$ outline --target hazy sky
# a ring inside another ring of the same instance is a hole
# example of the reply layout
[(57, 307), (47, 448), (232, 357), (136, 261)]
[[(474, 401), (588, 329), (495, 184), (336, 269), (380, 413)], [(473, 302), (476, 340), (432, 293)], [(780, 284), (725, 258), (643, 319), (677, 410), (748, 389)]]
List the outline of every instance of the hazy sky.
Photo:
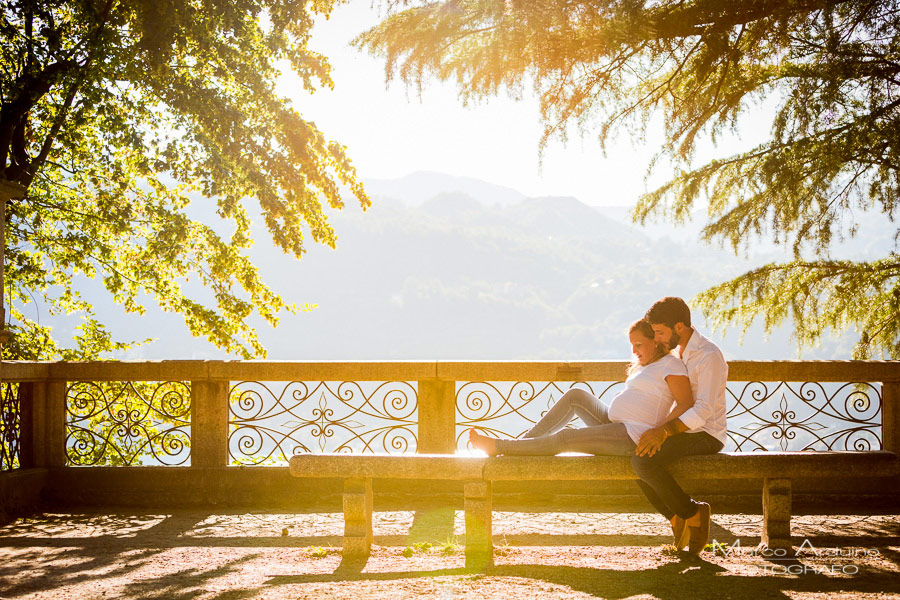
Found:
[[(328, 56), (333, 67), (334, 91), (322, 90), (311, 96), (288, 78), (281, 90), (292, 97), (305, 118), (313, 120), (328, 137), (345, 144), (362, 178), (396, 178), (421, 169), (472, 177), (512, 187), (527, 195), (571, 195), (590, 205), (630, 205), (646, 187), (644, 177), (652, 148), (634, 148), (629, 140), (620, 140), (604, 158), (595, 139), (574, 136), (566, 146), (555, 141), (545, 153), (543, 171), (539, 171), (538, 144), (541, 132), (537, 100), (529, 96), (515, 102), (504, 95), (465, 109), (458, 99), (454, 84), (430, 83), (420, 99), (416, 91), (395, 80), (386, 89), (383, 62), (348, 46), (350, 39), (379, 21), (378, 9), (371, 8), (368, 0), (354, 0), (337, 8), (328, 21), (323, 19), (315, 26), (311, 48)], [(662, 172), (653, 181), (660, 184), (668, 173)]]

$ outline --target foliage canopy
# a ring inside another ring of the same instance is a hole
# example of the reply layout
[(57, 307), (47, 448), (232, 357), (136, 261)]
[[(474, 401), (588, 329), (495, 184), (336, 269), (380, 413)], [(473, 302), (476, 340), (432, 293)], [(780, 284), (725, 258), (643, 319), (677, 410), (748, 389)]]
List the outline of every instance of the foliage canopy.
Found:
[[(113, 340), (79, 292), (83, 277), (100, 278), (107, 291), (129, 312), (142, 312), (150, 299), (166, 310), (181, 313), (191, 332), (244, 357), (264, 355), (250, 321), (259, 317), (274, 325), (281, 310), (291, 308), (263, 282), (244, 251), (252, 244), (250, 213), (260, 212), (276, 245), (299, 258), (304, 252), (304, 228), (315, 241), (333, 246), (336, 238), (322, 207), (342, 208), (340, 186), (348, 186), (364, 209), (369, 203), (343, 146), (329, 140), (276, 91), (276, 81), (287, 66), (310, 92), (332, 83), (326, 58), (306, 48), (315, 16), (327, 16), (337, 0), (282, 2), (275, 0), (3, 0), (0, 21), (0, 177), (26, 188), (25, 197), (8, 205), (6, 291), (17, 340), (3, 351), (8, 358), (93, 357), (128, 345)], [(76, 349), (61, 350), (48, 328), (26, 316), (25, 306), (42, 296), (52, 312), (83, 312), (86, 316)], [(191, 201), (215, 205), (219, 224), (202, 223), (189, 208)]]
[[(708, 218), (702, 236), (741, 250), (763, 235), (793, 250), (792, 261), (767, 265), (701, 293), (696, 300), (721, 325), (736, 321), (746, 327), (761, 316), (768, 330), (791, 318), (800, 346), (814, 344), (826, 329), (856, 328), (861, 333), (854, 353), (859, 359), (882, 353), (900, 359), (900, 260), (895, 249), (885, 258), (868, 262), (835, 259), (832, 252), (843, 236), (854, 235), (856, 211), (878, 211), (893, 222), (900, 194), (900, 2), (875, 0), (750, 0), (738, 3), (721, 0), (662, 0), (653, 2), (602, 0), (448, 0), (439, 2), (389, 1), (386, 19), (356, 39), (358, 46), (385, 58), (387, 75), (420, 86), (430, 77), (457, 82), (462, 100), (482, 98), (506, 90), (516, 94), (531, 84), (539, 96), (545, 128), (541, 146), (554, 137), (564, 138), (570, 125), (598, 135), (603, 144), (620, 131), (642, 137), (654, 114), (665, 118), (665, 142), (658, 156), (671, 158), (678, 172), (667, 184), (640, 197), (633, 214), (639, 222), (655, 216), (682, 223), (704, 202)], [(736, 128), (748, 108), (768, 97), (779, 100), (768, 141), (751, 150), (696, 166), (691, 163), (699, 141)]]

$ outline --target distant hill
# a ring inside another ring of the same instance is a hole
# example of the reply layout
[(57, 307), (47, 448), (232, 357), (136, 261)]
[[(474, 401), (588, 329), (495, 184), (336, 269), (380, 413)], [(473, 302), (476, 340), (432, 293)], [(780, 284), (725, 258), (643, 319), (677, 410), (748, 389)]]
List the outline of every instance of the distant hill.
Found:
[[(857, 260), (869, 260), (887, 255), (898, 250), (897, 223), (885, 217), (881, 212), (857, 212), (845, 215), (842, 234), (834, 239), (832, 245), (832, 254), (834, 258)], [(707, 216), (700, 208), (694, 211), (692, 220), (676, 227), (658, 220), (651, 220), (642, 226), (634, 225), (631, 219), (632, 206), (601, 206), (594, 208), (601, 214), (613, 220), (636, 227), (645, 234), (656, 239), (668, 238), (679, 241), (699, 241)], [(792, 257), (792, 248), (775, 245), (766, 232), (762, 239), (756, 239), (740, 251), (759, 263), (787, 260)]]
[[(260, 225), (253, 227), (257, 244), (249, 254), (266, 279), (288, 302), (318, 304), (312, 312), (284, 316), (275, 330), (262, 323), (258, 332), (272, 359), (339, 360), (487, 359), (502, 360), (628, 359), (630, 350), (623, 330), (657, 298), (666, 295), (691, 296), (713, 284), (746, 270), (752, 263), (729, 252), (709, 248), (692, 239), (680, 239), (642, 230), (614, 217), (613, 211), (590, 207), (571, 197), (530, 198), (513, 190), (472, 179), (423, 173), (368, 185), (375, 202), (365, 214), (351, 206), (330, 218), (339, 236), (337, 251), (311, 245), (308, 255), (299, 263), (274, 248)], [(151, 309), (142, 317), (127, 315), (98, 293), (87, 292), (118, 337), (133, 339), (156, 337), (158, 341), (130, 352), (128, 358), (202, 358), (225, 357), (204, 340), (190, 338), (179, 316)], [(722, 341), (729, 357), (768, 359), (794, 357), (795, 350), (784, 332), (767, 340), (753, 327), (741, 347), (734, 332)], [(804, 354), (804, 358), (848, 358), (852, 344), (851, 335)], [(72, 321), (58, 321), (60, 338), (71, 332)], [(213, 210), (199, 203), (195, 211)]]
[(525, 196), (517, 190), (472, 178), (456, 176), (441, 173), (424, 171), (414, 173), (398, 179), (367, 179), (364, 183), (369, 194), (374, 198), (390, 198), (402, 201), (411, 206), (417, 206), (441, 194), (461, 193), (486, 206), (499, 205), (505, 206), (525, 200)]

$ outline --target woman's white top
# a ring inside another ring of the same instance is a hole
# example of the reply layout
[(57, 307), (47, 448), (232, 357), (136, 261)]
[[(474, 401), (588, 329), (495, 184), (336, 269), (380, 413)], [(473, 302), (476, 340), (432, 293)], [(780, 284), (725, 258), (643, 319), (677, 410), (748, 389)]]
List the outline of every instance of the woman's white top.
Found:
[(614, 397), (609, 407), (608, 414), (611, 421), (624, 423), (630, 438), (637, 443), (644, 432), (665, 422), (674, 402), (674, 398), (665, 379), (670, 375), (688, 376), (684, 362), (672, 354), (667, 355), (645, 366), (639, 366), (628, 377), (625, 382), (625, 388)]

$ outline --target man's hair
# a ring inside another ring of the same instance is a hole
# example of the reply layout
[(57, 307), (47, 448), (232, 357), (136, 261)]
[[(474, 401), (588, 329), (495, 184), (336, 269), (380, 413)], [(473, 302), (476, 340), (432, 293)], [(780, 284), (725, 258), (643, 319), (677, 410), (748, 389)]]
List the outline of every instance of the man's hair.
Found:
[(666, 297), (654, 303), (645, 315), (645, 319), (652, 324), (661, 324), (673, 329), (676, 323), (682, 322), (686, 327), (691, 327), (691, 317), (689, 308), (682, 298), (678, 297)]

